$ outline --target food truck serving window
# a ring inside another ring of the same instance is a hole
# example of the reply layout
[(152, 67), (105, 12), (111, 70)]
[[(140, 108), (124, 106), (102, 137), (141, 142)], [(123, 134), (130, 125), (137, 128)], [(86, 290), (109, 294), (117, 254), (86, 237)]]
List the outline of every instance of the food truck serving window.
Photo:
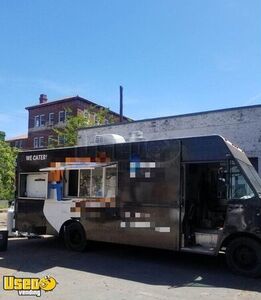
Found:
[(19, 197), (22, 198), (40, 198), (42, 199), (47, 197), (48, 177), (48, 173), (36, 172), (32, 172), (34, 173), (20, 173), (19, 176)]
[(96, 168), (92, 170), (80, 170), (79, 181), (79, 197), (116, 197), (117, 181), (117, 164), (105, 167), (101, 168)]
[(85, 163), (63, 163), (56, 167), (50, 167), (39, 170), (42, 171), (55, 171), (59, 170), (64, 172), (63, 178), (64, 192), (64, 197), (78, 197), (82, 198), (93, 197), (104, 197), (106, 198), (115, 197), (117, 192), (117, 163), (112, 162), (110, 163), (101, 163), (87, 162)]
[(117, 189), (117, 165), (113, 164), (105, 167), (100, 167), (92, 169), (72, 170), (67, 170), (66, 173), (65, 189), (67, 196), (74, 196), (83, 198), (90, 197), (115, 197)]

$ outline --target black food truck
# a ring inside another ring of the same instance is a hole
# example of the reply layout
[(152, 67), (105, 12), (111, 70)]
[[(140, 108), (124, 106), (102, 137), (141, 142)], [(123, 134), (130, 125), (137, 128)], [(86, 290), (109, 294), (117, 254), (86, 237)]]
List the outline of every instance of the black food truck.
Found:
[(84, 249), (88, 240), (92, 240), (159, 248), (210, 255), (217, 255), (221, 252), (225, 253), (229, 267), (239, 274), (255, 277), (261, 275), (261, 179), (243, 151), (219, 135), (196, 137), (92, 146), (37, 150), (19, 152), (17, 164), (17, 195), (15, 203), (15, 230), (22, 234), (33, 235), (60, 235), (69, 249), (80, 251)]

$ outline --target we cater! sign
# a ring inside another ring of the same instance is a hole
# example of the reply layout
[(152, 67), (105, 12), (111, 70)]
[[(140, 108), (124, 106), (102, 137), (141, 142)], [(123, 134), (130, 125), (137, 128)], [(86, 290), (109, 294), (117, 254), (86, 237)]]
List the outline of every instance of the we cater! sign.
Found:
[(36, 155), (26, 155), (25, 159), (27, 160), (25, 161), (36, 161), (47, 160), (48, 155), (46, 154), (38, 154)]

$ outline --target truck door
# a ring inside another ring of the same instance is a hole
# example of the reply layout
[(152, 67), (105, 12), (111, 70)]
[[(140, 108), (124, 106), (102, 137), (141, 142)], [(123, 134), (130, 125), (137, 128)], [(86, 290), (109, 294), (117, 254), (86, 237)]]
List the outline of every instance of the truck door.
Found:
[(217, 245), (218, 239), (223, 229), (226, 217), (227, 201), (227, 186), (226, 177), (224, 171), (226, 167), (226, 162), (189, 162), (183, 165), (183, 184), (181, 200), (181, 210), (182, 234), (181, 238), (182, 242), (181, 248), (185, 248), (191, 251), (215, 253), (215, 249)]

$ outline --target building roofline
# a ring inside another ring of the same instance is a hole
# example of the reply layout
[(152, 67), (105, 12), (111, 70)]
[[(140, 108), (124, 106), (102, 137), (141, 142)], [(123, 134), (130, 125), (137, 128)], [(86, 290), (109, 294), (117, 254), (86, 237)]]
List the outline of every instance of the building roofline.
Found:
[(76, 96), (72, 96), (66, 97), (60, 99), (52, 100), (54, 101), (49, 101), (45, 103), (38, 104), (26, 107), (25, 108), (26, 110), (30, 110), (35, 108), (48, 106), (58, 103), (56, 102), (60, 103), (67, 102), (71, 100), (82, 100), (87, 103), (95, 105), (95, 103), (91, 101), (81, 97), (77, 95)]
[(28, 135), (26, 134), (21, 135), (12, 137), (6, 139), (7, 142), (9, 142), (17, 140), (21, 140), (28, 139)]
[[(242, 106), (236, 107), (219, 109), (206, 111), (197, 112), (184, 114), (176, 115), (172, 115), (161, 117), (150, 118), (146, 119), (134, 120), (131, 122), (129, 123), (140, 123), (144, 122), (161, 120), (168, 119), (185, 117), (189, 117), (196, 116), (204, 114), (208, 114), (215, 113), (233, 111), (242, 109), (261, 108), (261, 104), (258, 104), (256, 105)], [(79, 131), (82, 130), (89, 128), (111, 127), (114, 126), (126, 124), (127, 123), (121, 123), (117, 122), (119, 123), (114, 123), (103, 125), (96, 126), (90, 127), (85, 127), (78, 129)]]
[[(101, 105), (95, 103), (78, 95), (74, 96), (72, 96), (48, 102), (35, 105), (31, 106), (25, 107), (26, 110), (31, 110), (37, 108), (49, 106), (59, 103), (63, 103), (68, 102), (73, 100), (77, 100), (82, 101), (89, 104), (93, 106), (95, 106), (99, 108), (103, 108), (107, 109), (107, 108)], [(116, 116), (120, 116), (119, 114), (109, 109), (109, 112), (115, 115)], [(128, 119), (132, 121), (133, 120), (125, 116), (123, 116), (123, 118)]]

